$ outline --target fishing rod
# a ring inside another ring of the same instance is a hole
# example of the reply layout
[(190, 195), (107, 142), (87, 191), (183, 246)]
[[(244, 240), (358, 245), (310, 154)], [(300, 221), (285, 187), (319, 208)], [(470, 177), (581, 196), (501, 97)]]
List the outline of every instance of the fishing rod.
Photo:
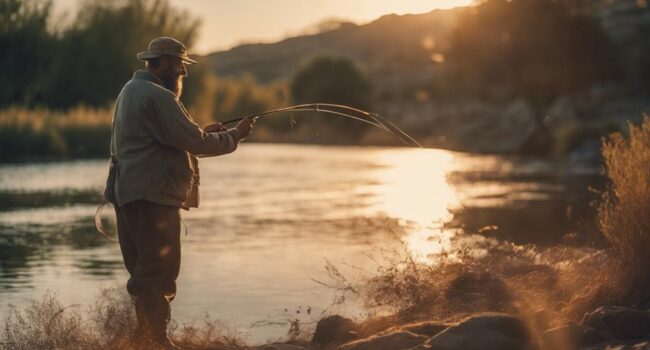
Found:
[(312, 112), (323, 113), (357, 120), (379, 128), (388, 133), (398, 138), (404, 143), (410, 146), (422, 148), (422, 145), (413, 138), (400, 129), (393, 123), (384, 117), (376, 113), (372, 113), (352, 107), (343, 105), (326, 103), (312, 103), (310, 104), (303, 104), (276, 109), (238, 118), (228, 120), (221, 123), (225, 125), (241, 121), (241, 120), (269, 116), (274, 114), (300, 112)]
[[(398, 138), (407, 145), (422, 148), (421, 144), (400, 129), (393, 123), (379, 114), (367, 112), (359, 109), (343, 105), (324, 103), (313, 103), (311, 104), (303, 104), (281, 108), (243, 117), (228, 120), (221, 123), (225, 125), (241, 121), (245, 119), (256, 118), (282, 113), (305, 112), (316, 112), (354, 119), (379, 128), (388, 133)], [(94, 218), (96, 227), (99, 233), (109, 240), (114, 241), (105, 231), (102, 224), (101, 217), (103, 209), (109, 202), (105, 202), (97, 208)], [(183, 221), (184, 223), (187, 235), (187, 227)]]

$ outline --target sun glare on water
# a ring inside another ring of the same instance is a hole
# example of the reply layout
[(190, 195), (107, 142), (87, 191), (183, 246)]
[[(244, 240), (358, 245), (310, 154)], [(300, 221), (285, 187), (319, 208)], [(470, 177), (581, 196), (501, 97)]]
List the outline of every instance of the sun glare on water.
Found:
[(408, 248), (414, 255), (424, 259), (431, 254), (439, 253), (449, 247), (452, 234), (439, 229), (441, 224), (451, 219), (450, 209), (459, 205), (459, 201), (454, 190), (448, 182), (446, 177), (451, 168), (454, 157), (451, 152), (440, 150), (417, 150), (410, 149), (397, 151), (393, 150), (377, 154), (377, 163), (383, 166), (377, 170), (376, 181), (379, 185), (374, 188), (375, 202), (371, 210), (384, 213), (390, 217), (397, 217), (411, 222), (415, 227), (414, 231), (408, 234), (404, 239)]

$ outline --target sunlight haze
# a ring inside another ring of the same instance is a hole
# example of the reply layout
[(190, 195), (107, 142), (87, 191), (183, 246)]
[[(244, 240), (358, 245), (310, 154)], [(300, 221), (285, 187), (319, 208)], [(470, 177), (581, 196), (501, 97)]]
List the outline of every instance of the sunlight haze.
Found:
[[(291, 36), (298, 35), (321, 21), (334, 18), (359, 23), (365, 23), (387, 14), (425, 13), (435, 9), (442, 9), (469, 5), (473, 0), (410, 0), (404, 1), (382, 0), (358, 0), (352, 1), (340, 0), (316, 1), (282, 0), (263, 1), (249, 0), (234, 1), (222, 0), (170, 0), (174, 6), (187, 10), (193, 15), (202, 19), (199, 39), (192, 51), (198, 54), (205, 54), (215, 51), (227, 49), (242, 43), (273, 42)], [(54, 0), (57, 11), (74, 12), (81, 0)]]

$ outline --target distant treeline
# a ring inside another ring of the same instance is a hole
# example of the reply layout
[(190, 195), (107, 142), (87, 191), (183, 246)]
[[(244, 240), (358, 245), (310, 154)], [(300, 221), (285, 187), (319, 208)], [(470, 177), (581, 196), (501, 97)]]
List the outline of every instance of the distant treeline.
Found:
[[(545, 105), (555, 97), (617, 76), (618, 62), (614, 47), (597, 22), (582, 11), (585, 1), (575, 0), (487, 0), (461, 13), (447, 38), (438, 44), (439, 58), (433, 57), (420, 37), (411, 38), (405, 32), (400, 56), (382, 58), (409, 68), (426, 68), (443, 62), (435, 79), (421, 81), (427, 86), (416, 86), (418, 90), (430, 91), (431, 95), (449, 98), (467, 94), (500, 99), (521, 95), (537, 105)], [(185, 11), (172, 7), (167, 0), (94, 0), (82, 1), (75, 17), (62, 20), (53, 16), (51, 0), (0, 0), (0, 50), (5, 53), (0, 57), (0, 108), (12, 105), (65, 109), (81, 104), (97, 107), (109, 106), (123, 84), (143, 64), (135, 58), (135, 53), (144, 50), (152, 38), (163, 35), (176, 37), (190, 46), (196, 41), (200, 21)], [(211, 73), (211, 67), (193, 67), (187, 80), (184, 101), (191, 106), (206, 85), (205, 76)], [(373, 56), (382, 57), (382, 52), (375, 49)], [(415, 40), (417, 48), (406, 45)], [(388, 53), (396, 48), (385, 48)]]

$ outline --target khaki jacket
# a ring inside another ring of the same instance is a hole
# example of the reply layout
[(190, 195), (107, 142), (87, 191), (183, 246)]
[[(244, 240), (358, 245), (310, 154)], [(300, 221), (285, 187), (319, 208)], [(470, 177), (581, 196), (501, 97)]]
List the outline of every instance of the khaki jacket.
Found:
[(176, 95), (162, 86), (162, 81), (151, 73), (141, 70), (135, 72), (133, 78), (125, 84), (117, 99), (112, 124), (111, 155), (116, 161), (116, 169), (114, 191), (117, 206), (142, 199), (161, 204), (185, 208), (198, 207), (199, 197), (198, 191), (199, 179), (198, 156), (215, 156), (233, 152), (237, 147), (239, 140), (239, 133), (237, 129), (214, 133), (206, 133), (194, 122)]

